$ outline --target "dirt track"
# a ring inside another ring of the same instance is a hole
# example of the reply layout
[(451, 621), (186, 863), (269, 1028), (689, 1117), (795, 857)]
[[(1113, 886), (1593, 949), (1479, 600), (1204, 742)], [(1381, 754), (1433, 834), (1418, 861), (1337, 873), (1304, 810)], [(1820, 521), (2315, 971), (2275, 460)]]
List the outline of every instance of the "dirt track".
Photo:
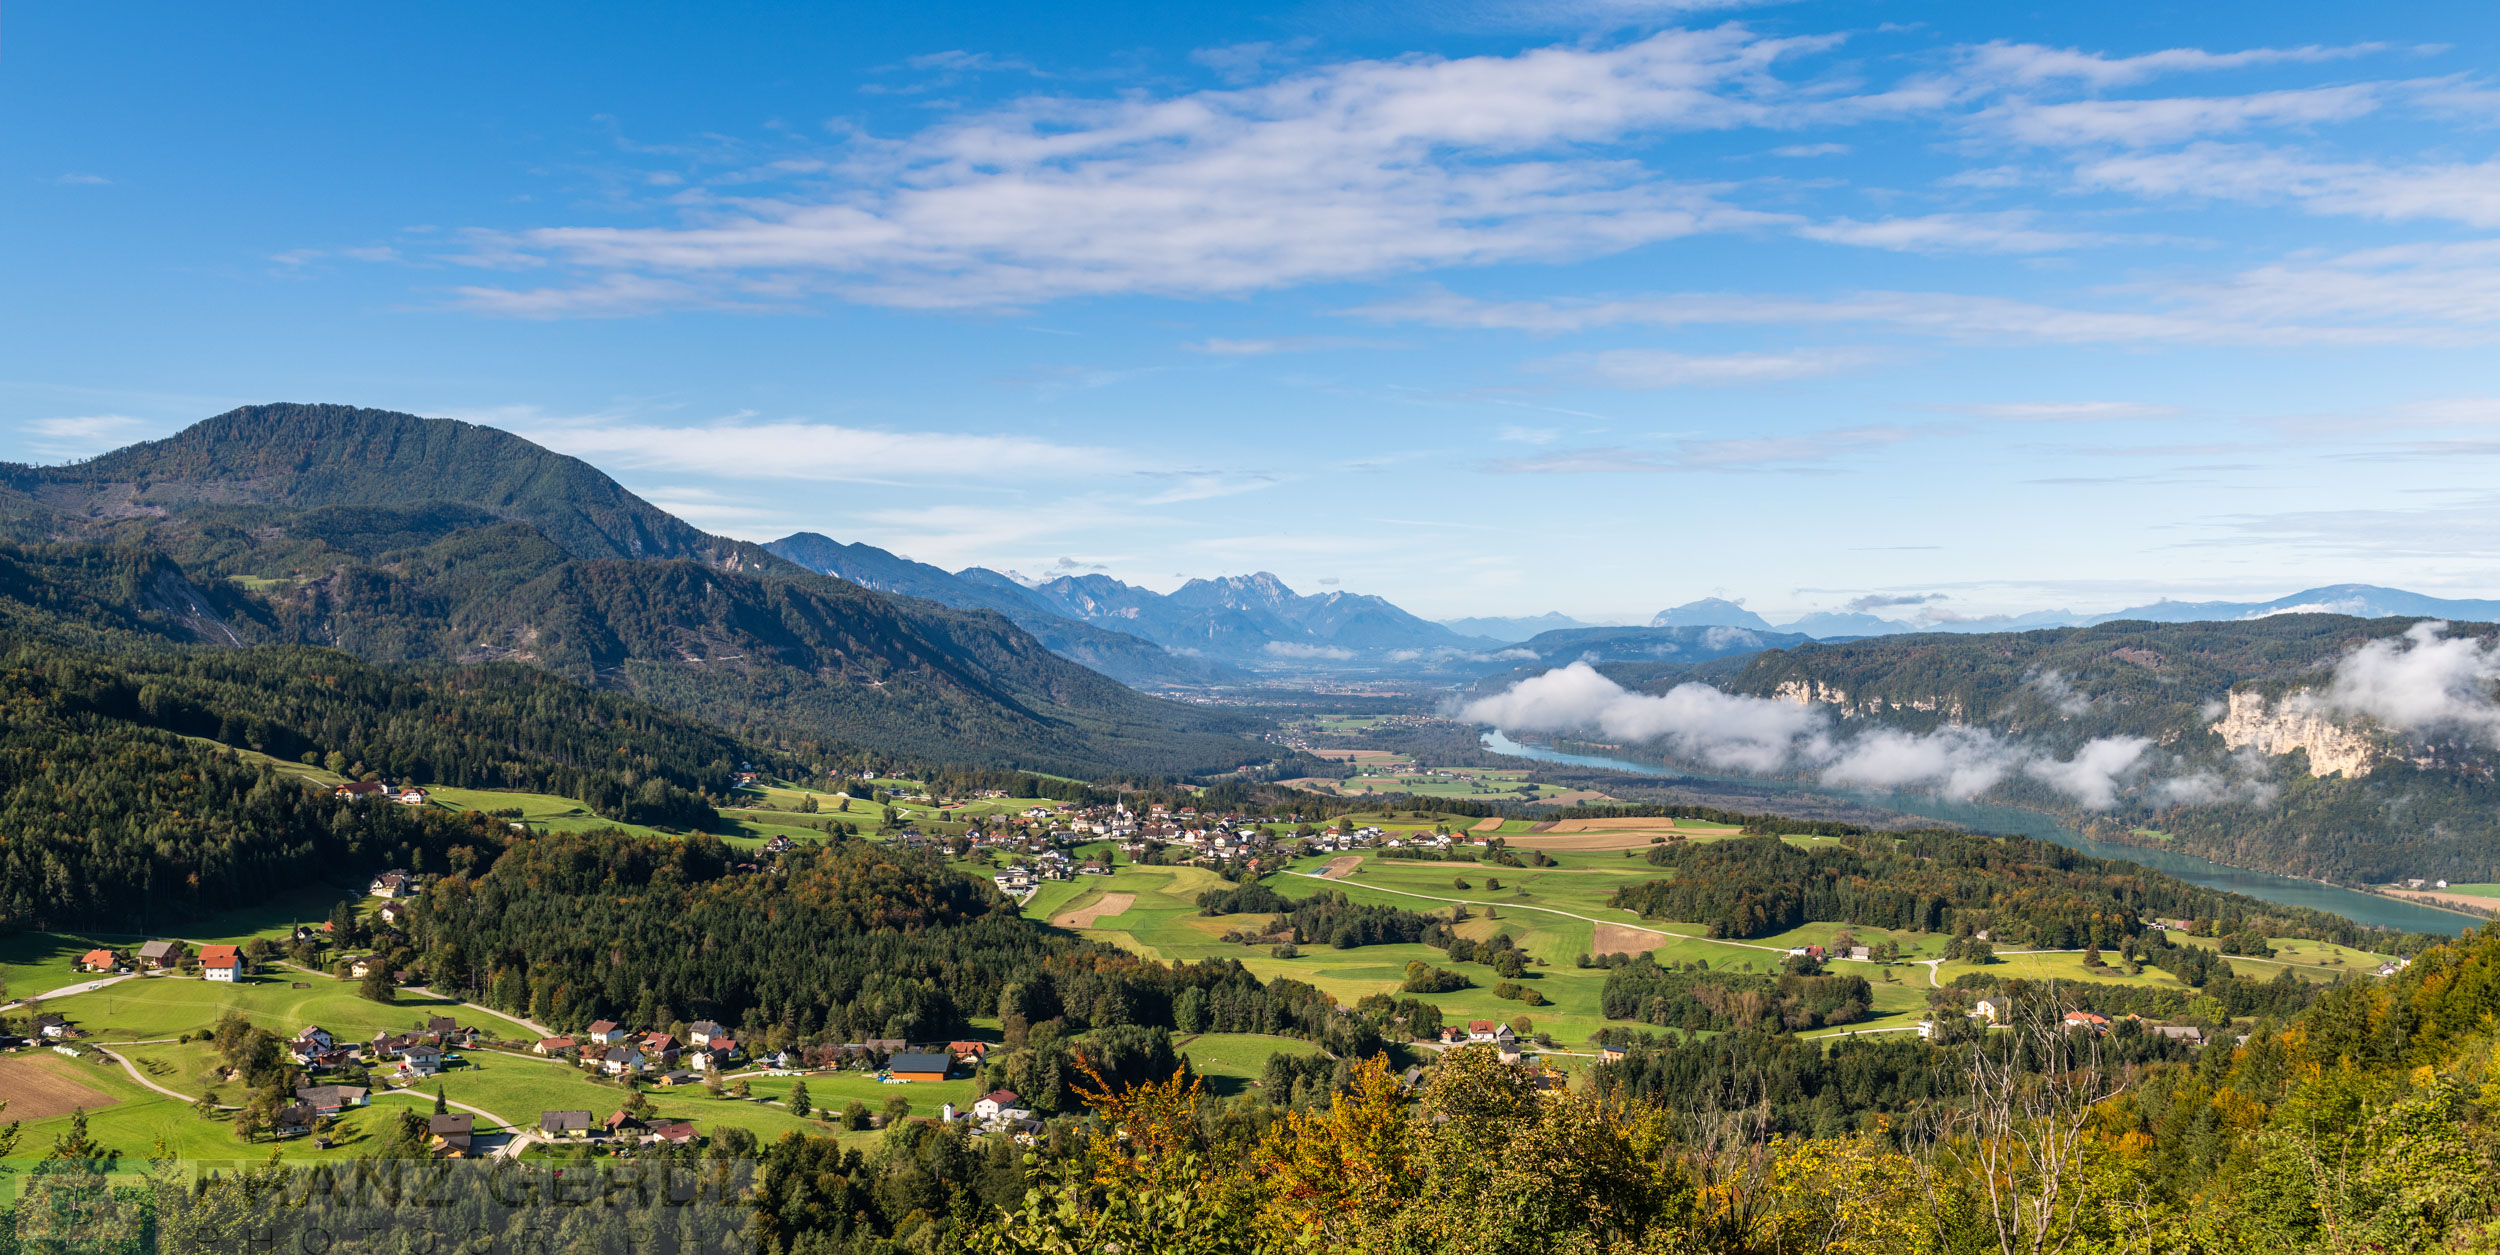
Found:
[(1123, 914), (1134, 904), (1134, 893), (1107, 893), (1090, 906), (1064, 912), (1049, 921), (1055, 926), (1069, 928), (1091, 928), (1101, 918)]
[(1653, 837), (1667, 835), (1663, 830), (1566, 833), (1556, 832), (1504, 838), (1508, 844), (1525, 849), (1576, 851), (1599, 851), (1640, 848), (1650, 845)]
[(1651, 930), (1612, 923), (1599, 923), (1594, 926), (1593, 953), (1602, 955), (1612, 953), (1636, 954), (1645, 953), (1676, 939), (1673, 935)]
[(1343, 856), (1332, 859), (1318, 874), (1323, 879), (1342, 879), (1351, 875), (1360, 865), (1362, 861), (1361, 856)]
[(8, 1106), (5, 1115), (10, 1122), (39, 1120), (68, 1113), (81, 1107), (91, 1112), (118, 1103), (118, 1098), (86, 1086), (67, 1074), (68, 1060), (55, 1058), (58, 1063), (38, 1057), (0, 1059), (0, 1095), (5, 1095)]

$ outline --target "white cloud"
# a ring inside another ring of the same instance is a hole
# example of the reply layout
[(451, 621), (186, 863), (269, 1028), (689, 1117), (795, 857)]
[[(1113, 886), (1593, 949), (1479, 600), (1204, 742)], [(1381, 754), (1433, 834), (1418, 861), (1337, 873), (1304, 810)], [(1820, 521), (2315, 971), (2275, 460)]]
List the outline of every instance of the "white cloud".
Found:
[(2319, 700), (2336, 711), (2368, 717), (2392, 729), (2425, 735), (2462, 734), (2500, 745), (2500, 696), (2493, 687), (2500, 679), (2500, 643), (2446, 635), (2446, 623), (2428, 620), (2414, 625), (2401, 638), (2371, 641), (2342, 658)]
[(1676, 756), (1724, 769), (1764, 773), (1806, 771), (1829, 784), (1880, 789), (1932, 790), (1960, 800), (1979, 795), (2020, 771), (2093, 810), (2111, 807), (2151, 743), (2138, 737), (2095, 738), (2069, 759), (2060, 760), (1984, 729), (1955, 726), (1925, 734), (1884, 727), (1840, 734), (1823, 707), (1727, 693), (1703, 683), (1683, 683), (1658, 696), (1626, 690), (1581, 661), (1464, 705), (1459, 717), (1516, 732), (1593, 732), (1623, 743), (1657, 743)]
[(548, 420), (498, 415), (494, 421), (548, 447), (609, 466), (763, 478), (836, 482), (887, 482), (964, 477), (1020, 480), (1035, 476), (1122, 473), (1154, 469), (1136, 455), (1116, 449), (1058, 444), (1026, 437), (878, 429), (799, 421), (758, 422), (740, 419), (677, 427), (610, 419)]
[(2439, 220), (2486, 228), (2500, 226), (2500, 161), (2390, 167), (2378, 163), (2321, 161), (2274, 148), (2207, 142), (2173, 152), (2117, 156), (2082, 164), (2074, 175), (2081, 184), (2149, 197), (2190, 197), (2263, 203), (2292, 203), (2312, 213), (2391, 220)]
[(615, 313), (688, 304), (743, 307), (805, 290), (906, 307), (989, 307), (1104, 293), (1225, 294), (1432, 267), (1585, 257), (1661, 240), (1784, 220), (1723, 203), (1718, 186), (1678, 180), (1637, 161), (1610, 159), (1588, 148), (1673, 132), (1838, 120), (1929, 107), (1927, 94), (1856, 96), (1829, 85), (1790, 86), (1773, 73), (1782, 58), (1832, 41), (1772, 39), (1724, 28), (1665, 32), (1613, 46), (1539, 48), (1511, 56), (1417, 57), (1329, 65), (1250, 88), (1104, 100), (1037, 96), (888, 142), (859, 136), (838, 161), (786, 163), (806, 180), (776, 194), (678, 193), (683, 223), (665, 227), (556, 227), (476, 238), (479, 264), (564, 268), (564, 282), (525, 289), (463, 288), (460, 299), (487, 312), (543, 317)]
[(57, 458), (76, 458), (102, 453), (129, 443), (145, 430), (147, 425), (142, 419), (122, 415), (104, 414), (37, 419), (23, 424), (20, 430), (27, 435), (29, 446), (40, 454)]
[(1979, 123), (2019, 143), (2051, 147), (2106, 145), (2138, 147), (2178, 142), (2269, 125), (2302, 126), (2350, 120), (2372, 112), (2380, 105), (2381, 89), (2372, 83), (2286, 90), (2220, 97), (2182, 97), (2136, 100), (2095, 100), (2048, 103), (2017, 101), (1981, 113)]
[(1282, 658), (1312, 660), (1318, 659), (1348, 661), (1356, 656), (1352, 650), (1340, 647), (1298, 642), (1278, 641), (1269, 641), (1262, 646), (1262, 650), (1269, 655)]
[(1532, 368), (1552, 373), (1577, 376), (1621, 388), (1650, 389), (1692, 386), (1732, 386), (1825, 376), (1862, 366), (1877, 360), (1877, 354), (1859, 349), (1807, 349), (1776, 353), (1745, 353), (1721, 355), (1690, 355), (1663, 350), (1617, 349), (1591, 353), (1563, 355), (1531, 363)]
[(2063, 423), (2144, 420), (2174, 417), (2183, 412), (2175, 407), (2139, 402), (2105, 401), (2077, 401), (2073, 402), (2022, 402), (1943, 406), (1939, 408), (1953, 412), (2006, 421)]
[(1946, 213), (1868, 221), (1844, 218), (1797, 227), (1797, 235), (1823, 242), (1907, 252), (2041, 253), (2135, 241), (2126, 236), (2041, 229), (2032, 225), (2037, 216), (2026, 210), (1995, 213)]
[(2100, 310), (1947, 292), (1861, 291), (1818, 297), (1709, 292), (1686, 292), (1586, 301), (1481, 301), (1439, 289), (1339, 311), (1374, 321), (1553, 335), (1610, 326), (1849, 325), (1965, 343), (2266, 345), (2482, 344), (2500, 328), (2500, 240), (2381, 247), (2322, 257), (2312, 255), (2205, 278), (2176, 277), (2110, 289), (2103, 296), (2125, 308)]
[(1845, 456), (1915, 439), (1920, 433), (1913, 429), (1888, 426), (1863, 426), (1792, 435), (1771, 435), (1717, 439), (1681, 438), (1664, 449), (1609, 447), (1576, 449), (1494, 462), (1490, 469), (1507, 473), (1643, 473), (1666, 472), (1750, 473), (1818, 471)]
[(2212, 72), (2291, 63), (2320, 63), (2386, 51), (2389, 45), (2374, 43), (2338, 46), (2314, 45), (2285, 49), (2264, 48), (2218, 53), (2192, 48), (2178, 48), (2125, 57), (2038, 45), (1995, 41), (1966, 51), (1967, 72), (1983, 80), (2029, 85), (2062, 80), (2094, 89), (2131, 85), (2162, 75), (2193, 72)]
[(1385, 349), (1403, 347), (1393, 342), (1351, 337), (1306, 335), (1269, 338), (1214, 338), (1183, 344), (1184, 350), (1215, 356), (1262, 356), (1286, 353), (1350, 349)]

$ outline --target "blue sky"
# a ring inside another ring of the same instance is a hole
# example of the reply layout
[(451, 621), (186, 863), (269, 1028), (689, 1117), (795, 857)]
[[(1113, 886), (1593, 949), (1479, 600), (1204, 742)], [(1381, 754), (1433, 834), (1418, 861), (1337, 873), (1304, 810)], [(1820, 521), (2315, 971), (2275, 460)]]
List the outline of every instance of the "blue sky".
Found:
[(1854, 606), (1933, 617), (2280, 592), (2351, 579), (2461, 596), (2500, 594), (2500, 21), (2489, 5), (1468, 2), (1267, 6), (723, 5), (41, 5), (8, 10), (0, 164), (0, 458), (54, 461), (161, 434), (247, 401), (341, 401), (495, 423), (585, 458), (703, 527), (760, 540), (810, 528), (949, 566), (1105, 571), (1146, 585), (1268, 568), (1298, 587), (1378, 592), (1427, 615), (1563, 612), (1621, 619), (1713, 594), (1771, 615)]

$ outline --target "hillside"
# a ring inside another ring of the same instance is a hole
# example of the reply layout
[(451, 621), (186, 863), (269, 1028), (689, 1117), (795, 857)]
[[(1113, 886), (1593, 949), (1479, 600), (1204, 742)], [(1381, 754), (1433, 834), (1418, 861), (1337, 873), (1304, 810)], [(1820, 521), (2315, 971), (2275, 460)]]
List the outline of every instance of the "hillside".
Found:
[(47, 636), (108, 649), (282, 643), (332, 646), (372, 661), (523, 662), (769, 739), (825, 747), (854, 744), (913, 758), (1086, 774), (1220, 771), (1261, 755), (1232, 732), (1236, 718), (1146, 697), (1052, 653), (1000, 615), (887, 596), (684, 525), (582, 463), (489, 428), (380, 411), (320, 406), (261, 406), (214, 418), (177, 435), (68, 467), (0, 467), (17, 532), (57, 544), (19, 551), (54, 575), (0, 584), (0, 617), (42, 617)]
[(609, 819), (697, 828), (718, 818), (704, 796), (726, 794), (741, 761), (773, 765), (769, 752), (632, 699), (582, 688), (536, 669), (505, 666), (374, 666), (333, 651), (275, 647), (101, 655), (17, 638), (0, 643), (0, 873), (0, 932), (27, 927), (160, 925), (389, 865), (440, 865), (454, 845), (483, 850), (502, 840), (504, 824), (382, 803), (347, 807), (246, 753), (423, 785), (538, 791), (574, 798)]
[[(2407, 724), (2401, 692), (2347, 691), (2351, 682), (2436, 688), (2441, 678), (2425, 666), (2408, 671), (2411, 620), (2288, 614), (2241, 622), (2111, 623), (2092, 627), (1971, 636), (1930, 634), (1808, 645), (1758, 654), (1724, 686), (1739, 694), (1824, 705), (1846, 726), (1873, 724), (1919, 734), (1955, 727), (1981, 727), (2064, 758), (2098, 738), (2143, 738), (2149, 745), (2111, 811), (2084, 811), (2035, 783), (2015, 778), (1999, 790), (2013, 800), (2067, 812), (2103, 838), (2156, 842), (2233, 864), (2357, 883), (2429, 876), (2477, 882), (2500, 878), (2500, 757), (2489, 740), (2460, 725)], [(2446, 692), (2466, 719), (2492, 703), (2488, 688)], [(2467, 625), (2451, 634), (2489, 641), (2493, 629)], [(2364, 678), (2355, 658), (2376, 664)]]

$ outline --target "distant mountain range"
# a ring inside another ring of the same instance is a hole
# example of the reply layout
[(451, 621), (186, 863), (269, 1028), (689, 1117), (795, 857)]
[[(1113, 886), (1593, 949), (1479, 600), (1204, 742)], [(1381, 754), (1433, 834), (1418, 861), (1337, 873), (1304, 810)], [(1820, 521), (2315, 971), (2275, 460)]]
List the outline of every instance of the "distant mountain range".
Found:
[(1478, 617), (1440, 620), (1441, 625), (1461, 635), (1481, 637), (1500, 642), (1522, 642), (1542, 633), (1605, 626), (1582, 621), (1554, 611), (1539, 615), (1524, 617)]
[(996, 610), (1062, 654), (1133, 683), (1238, 678), (1240, 667), (1363, 665), (1411, 666), (1476, 658), (1501, 649), (1504, 641), (1460, 633), (1410, 614), (1379, 597), (1338, 591), (1302, 596), (1271, 573), (1192, 580), (1167, 595), (1096, 573), (1031, 580), (979, 566), (952, 573), (864, 544), (844, 544), (814, 533), (799, 533), (765, 545), (766, 550), (801, 565), (888, 592), (928, 599), (959, 608)]
[(2359, 618), (2436, 617), (2478, 622), (2500, 620), (2500, 600), (2443, 599), (2375, 585), (2339, 584), (2305, 590), (2264, 602), (2184, 602), (2167, 600), (2102, 614), (2078, 615), (2068, 611), (2048, 611), (1917, 623), (1860, 612), (1819, 612), (1776, 626), (1736, 602), (1711, 597), (1663, 610), (1651, 619), (1651, 627), (1721, 626), (1795, 634), (1826, 640), (1920, 633), (1978, 634), (2132, 621), (2167, 623), (2251, 620), (2292, 613), (2338, 614)]

